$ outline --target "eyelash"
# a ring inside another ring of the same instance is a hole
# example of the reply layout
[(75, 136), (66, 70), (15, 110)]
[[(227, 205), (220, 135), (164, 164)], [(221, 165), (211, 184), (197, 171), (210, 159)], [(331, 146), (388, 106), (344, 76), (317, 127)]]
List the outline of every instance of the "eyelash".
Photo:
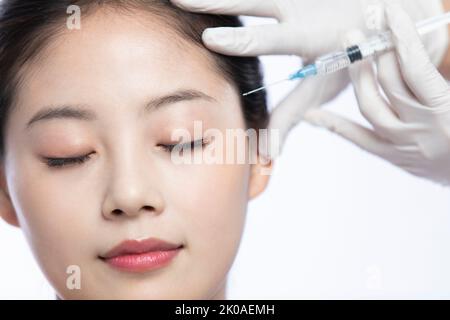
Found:
[(45, 158), (48, 167), (55, 168), (65, 167), (65, 166), (82, 164), (91, 158), (91, 154), (90, 154), (79, 157), (67, 158)]
[(170, 145), (159, 144), (158, 146), (162, 147), (165, 151), (170, 152), (168, 153), (172, 152), (175, 147), (179, 147), (182, 150), (189, 148), (192, 149), (206, 146), (208, 143), (208, 141), (206, 139), (202, 138), (202, 139), (191, 141), (183, 144), (177, 143), (179, 144), (168, 144)]
[[(66, 158), (56, 158), (44, 157), (45, 161), (48, 167), (55, 168), (59, 168), (72, 165), (80, 165), (84, 163), (91, 158), (92, 153), (82, 156), (78, 157)], [(209, 143), (204, 139), (198, 139), (200, 140), (191, 141), (187, 143), (181, 144), (168, 144), (170, 145), (159, 144), (158, 146), (163, 148), (166, 152), (172, 152), (175, 147), (179, 146), (183, 150), (186, 148), (190, 148), (192, 149), (205, 146)]]

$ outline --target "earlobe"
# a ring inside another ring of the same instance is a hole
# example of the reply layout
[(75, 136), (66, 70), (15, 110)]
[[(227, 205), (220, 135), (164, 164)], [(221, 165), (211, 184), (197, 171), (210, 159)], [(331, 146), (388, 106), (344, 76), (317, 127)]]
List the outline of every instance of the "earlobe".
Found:
[(0, 217), (6, 222), (11, 225), (15, 227), (21, 227), (18, 220), (17, 215), (14, 209), (9, 195), (7, 191), (6, 183), (3, 168), (0, 171)]
[(20, 227), (20, 225), (16, 214), (9, 197), (5, 192), (4, 190), (0, 190), (0, 215), (3, 219), (5, 221), (9, 224), (16, 227)]
[(273, 160), (268, 160), (264, 159), (259, 156), (257, 164), (251, 164), (251, 172), (249, 184), (249, 200), (252, 200), (259, 196), (266, 188), (270, 179), (273, 169), (273, 164), (274, 166)]

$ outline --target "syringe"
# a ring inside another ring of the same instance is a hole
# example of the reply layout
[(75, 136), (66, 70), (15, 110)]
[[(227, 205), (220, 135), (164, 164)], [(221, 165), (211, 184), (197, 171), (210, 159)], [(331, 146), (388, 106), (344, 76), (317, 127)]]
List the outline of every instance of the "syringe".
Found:
[[(368, 39), (365, 43), (348, 47), (345, 51), (336, 52), (322, 56), (316, 59), (314, 63), (306, 66), (284, 79), (267, 85), (243, 94), (245, 97), (281, 82), (307, 78), (311, 76), (331, 74), (343, 69), (347, 68), (352, 64), (358, 61), (366, 59), (380, 53), (393, 49), (392, 35), (390, 31), (386, 31)], [(444, 25), (450, 24), (450, 12), (422, 21), (416, 24), (419, 35), (424, 35)]]

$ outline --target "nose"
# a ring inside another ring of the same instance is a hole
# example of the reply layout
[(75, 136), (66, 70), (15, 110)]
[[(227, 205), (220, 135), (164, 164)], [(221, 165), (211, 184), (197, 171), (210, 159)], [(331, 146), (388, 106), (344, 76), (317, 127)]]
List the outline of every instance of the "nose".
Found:
[(110, 171), (108, 191), (104, 201), (102, 212), (104, 219), (111, 220), (136, 217), (144, 213), (149, 213), (155, 215), (160, 214), (164, 208), (164, 201), (161, 193), (158, 189), (156, 174), (155, 170), (149, 169), (152, 166), (148, 163), (145, 169), (136, 162), (124, 161), (120, 164), (118, 164)]

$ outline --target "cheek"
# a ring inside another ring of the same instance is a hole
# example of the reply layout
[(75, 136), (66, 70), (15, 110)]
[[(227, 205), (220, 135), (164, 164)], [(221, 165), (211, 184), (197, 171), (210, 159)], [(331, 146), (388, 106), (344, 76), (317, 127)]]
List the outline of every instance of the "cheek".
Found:
[(175, 210), (179, 215), (183, 222), (190, 251), (211, 265), (217, 263), (217, 267), (222, 268), (233, 259), (240, 241), (245, 220), (248, 198), (248, 182), (250, 170), (250, 165), (201, 165), (194, 179), (185, 179), (178, 186), (172, 203), (176, 206)]
[[(92, 270), (92, 262), (96, 257), (93, 249), (98, 241), (97, 236), (99, 223), (95, 220), (101, 217), (93, 211), (92, 204), (96, 203), (92, 192), (74, 192), (70, 187), (71, 181), (66, 181), (66, 186), (57, 184), (49, 176), (43, 175), (39, 177), (38, 170), (24, 170), (14, 178), (15, 207), (20, 217), (22, 228), (31, 249), (41, 269), (60, 296), (64, 296), (64, 292), (68, 291), (65, 284), (68, 278), (68, 267), (76, 265), (83, 273), (83, 283), (96, 283), (97, 279), (89, 279), (89, 273), (84, 270)], [(75, 292), (71, 291), (70, 294), (81, 294), (85, 291)]]
[[(75, 181), (66, 180), (62, 183), (56, 183), (50, 174), (42, 174), (42, 168), (38, 170), (36, 166), (36, 162), (24, 157), (15, 164), (16, 168), (12, 169), (17, 173), (12, 176), (8, 183), (11, 188), (11, 195), (14, 207), (19, 217), (22, 229), (30, 245), (38, 258), (42, 257), (46, 260), (58, 260), (54, 267), (63, 268), (65, 264), (70, 264), (81, 257), (80, 252), (92, 252), (90, 237), (95, 234), (95, 228), (98, 224), (95, 220), (99, 215), (95, 213), (89, 205), (95, 203), (94, 193), (72, 187)], [(86, 241), (78, 241), (82, 238)]]

